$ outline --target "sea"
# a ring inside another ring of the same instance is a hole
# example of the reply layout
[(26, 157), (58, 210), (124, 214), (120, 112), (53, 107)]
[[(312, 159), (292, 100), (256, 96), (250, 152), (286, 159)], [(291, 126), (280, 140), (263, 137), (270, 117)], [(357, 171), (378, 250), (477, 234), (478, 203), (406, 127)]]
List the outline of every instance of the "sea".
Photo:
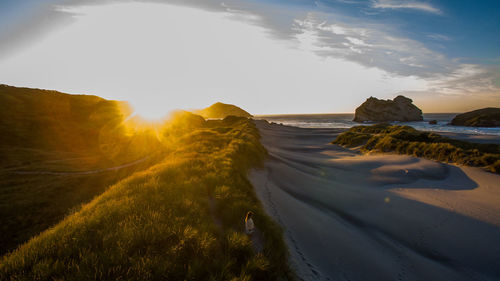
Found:
[[(253, 118), (258, 119), (264, 119), (270, 122), (280, 123), (286, 125), (304, 128), (349, 128), (360, 125), (361, 123), (353, 122), (354, 114), (288, 114), (284, 115), (258, 115)], [(500, 136), (500, 127), (492, 128), (469, 127), (459, 126), (454, 126), (450, 125), (451, 120), (458, 114), (456, 113), (424, 113), (423, 115), (424, 121), (412, 122), (391, 122), (394, 124), (411, 126), (418, 130), (439, 132), (460, 133), (482, 135), (489, 135)], [(432, 125), (428, 123), (432, 120), (436, 120), (438, 124)]]

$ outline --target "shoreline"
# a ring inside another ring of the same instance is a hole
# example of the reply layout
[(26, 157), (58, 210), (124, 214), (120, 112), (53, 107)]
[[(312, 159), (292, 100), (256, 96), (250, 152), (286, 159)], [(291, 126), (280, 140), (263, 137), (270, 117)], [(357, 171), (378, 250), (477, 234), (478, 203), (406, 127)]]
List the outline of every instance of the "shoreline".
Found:
[[(424, 121), (408, 122), (389, 122), (394, 125), (405, 125), (413, 127), (418, 130), (433, 132), (464, 140), (468, 140), (481, 143), (489, 141), (500, 144), (500, 128), (454, 126), (449, 124), (456, 114), (450, 113), (428, 114), (424, 113)], [(355, 126), (376, 124), (378, 122), (358, 123), (352, 121), (354, 114), (287, 114), (283, 115), (258, 115), (254, 116), (254, 120), (265, 120), (279, 124), (283, 124), (288, 126), (311, 129), (321, 128), (326, 129), (330, 129), (341, 128), (348, 129)], [(438, 124), (434, 125), (427, 124), (431, 120), (436, 120)], [(484, 138), (472, 137), (473, 136), (484, 136)]]
[[(458, 132), (436, 131), (431, 131), (427, 130), (427, 132), (431, 132), (453, 139), (483, 144), (500, 144), (500, 135), (489, 134), (471, 133), (461, 132), (463, 133)], [(312, 131), (321, 130), (340, 132), (344, 132), (350, 129), (349, 128), (323, 127), (313, 128), (315, 127), (302, 127), (285, 124), (279, 123), (272, 121), (268, 121), (271, 124), (293, 128), (309, 130), (314, 130)], [(267, 121), (266, 119), (254, 119), (254, 121)], [(359, 126), (366, 125), (373, 125), (360, 123)], [(403, 122), (401, 125), (405, 125)], [(425, 129), (421, 131), (426, 131)]]
[(285, 238), (291, 254), (291, 265), (303, 280), (468, 280), (476, 278), (495, 279), (500, 278), (500, 270), (495, 263), (500, 257), (500, 176), (474, 168), (451, 165), (414, 157), (397, 155), (362, 155), (351, 150), (328, 144), (342, 130), (334, 129), (306, 129), (255, 121), (261, 133), (261, 141), (271, 155), (263, 169), (251, 171), (249, 178), (266, 210), (285, 230)]

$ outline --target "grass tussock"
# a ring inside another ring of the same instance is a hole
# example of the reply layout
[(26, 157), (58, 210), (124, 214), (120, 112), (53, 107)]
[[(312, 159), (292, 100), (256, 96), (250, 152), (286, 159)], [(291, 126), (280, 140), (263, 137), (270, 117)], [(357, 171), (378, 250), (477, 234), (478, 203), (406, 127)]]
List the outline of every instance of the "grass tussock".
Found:
[(0, 256), (16, 248), (23, 243), (62, 220), (67, 214), (79, 209), (81, 205), (90, 201), (96, 196), (100, 195), (110, 186), (138, 171), (144, 170), (151, 166), (158, 161), (159, 156), (135, 165), (115, 171), (109, 171), (101, 173), (84, 175), (58, 175), (16, 174), (5, 172), (0, 172), (0, 222)]
[[(282, 231), (264, 212), (246, 176), (248, 168), (262, 163), (266, 153), (259, 141), (258, 131), (250, 120), (243, 118), (227, 118), (223, 120), (200, 123), (175, 136), (171, 131), (165, 133), (169, 139), (170, 151), (163, 161), (112, 186), (108, 190), (50, 229), (45, 231), (0, 260), (0, 280), (233, 280), (271, 280), (292, 278), (287, 263), (287, 250), (282, 238)], [(254, 212), (256, 225), (262, 233), (264, 245), (262, 253), (256, 253), (249, 238), (243, 232), (243, 218), (248, 209)]]
[(348, 147), (356, 147), (360, 146), (362, 152), (394, 152), (400, 154), (411, 155), (444, 162), (454, 163), (477, 167), (482, 167), (494, 173), (500, 173), (500, 146), (495, 144), (479, 144), (463, 141), (451, 139), (431, 132), (416, 131), (413, 127), (385, 124), (377, 124), (370, 126), (356, 126), (338, 136), (332, 143)]

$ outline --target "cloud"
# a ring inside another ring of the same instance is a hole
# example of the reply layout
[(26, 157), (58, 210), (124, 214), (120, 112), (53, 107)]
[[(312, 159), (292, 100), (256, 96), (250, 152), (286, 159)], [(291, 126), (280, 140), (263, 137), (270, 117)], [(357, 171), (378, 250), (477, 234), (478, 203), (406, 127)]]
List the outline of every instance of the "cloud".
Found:
[(444, 94), (468, 94), (479, 93), (498, 92), (498, 85), (495, 85), (495, 81), (498, 77), (500, 73), (498, 67), (489, 67), (470, 64), (461, 64), (452, 72), (441, 76), (434, 80), (431, 80), (430, 86), (430, 90), (434, 91), (438, 91)]
[(363, 1), (357, 0), (335, 0), (336, 2), (348, 4), (359, 4)]
[[(451, 110), (452, 108), (471, 109), (471, 106), (488, 105), (487, 100), (497, 100), (496, 106), (500, 106), (500, 67), (462, 63), (457, 59), (449, 58), (441, 53), (429, 49), (421, 42), (397, 35), (397, 31), (383, 25), (353, 23), (343, 20), (331, 15), (327, 16), (317, 13), (309, 13), (305, 18), (295, 20), (294, 30), (301, 47), (324, 57), (341, 58), (367, 66), (385, 70), (393, 77), (417, 77), (427, 82), (425, 89), (420, 91), (402, 91), (410, 96), (437, 97), (444, 99), (452, 97), (456, 102), (450, 103), (446, 110)], [(451, 38), (434, 34), (434, 40), (451, 40)], [(465, 105), (458, 107), (460, 101), (460, 97), (464, 97)], [(427, 102), (428, 108), (436, 108), (431, 102)]]
[(442, 14), (441, 10), (427, 3), (423, 2), (414, 1), (400, 0), (373, 0), (372, 5), (373, 8), (382, 9), (411, 9), (436, 14)]
[(426, 82), (414, 77), (392, 77), (379, 68), (367, 68), (357, 63), (338, 58), (317, 56), (306, 48), (291, 48), (287, 41), (271, 37), (265, 28), (234, 19), (235, 14), (209, 12), (197, 9), (168, 5), (130, 3), (89, 7), (65, 8), (74, 14), (74, 23), (51, 33), (20, 54), (0, 61), (0, 75), (3, 83), (31, 87), (55, 89), (71, 93), (92, 93), (106, 98), (130, 101), (137, 111), (150, 117), (159, 116), (172, 108), (198, 108), (219, 101), (237, 104), (254, 113), (349, 112), (366, 99), (367, 94), (381, 96), (403, 90), (425, 90)]
[(431, 34), (427, 34), (427, 37), (433, 40), (438, 41), (452, 41), (452, 38), (448, 36), (440, 34), (432, 33)]
[[(161, 3), (192, 7), (209, 11), (224, 12), (231, 8), (219, 0), (45, 0), (34, 4), (31, 10), (24, 11), (22, 19), (4, 26), (0, 26), (0, 59), (17, 52), (22, 51), (23, 47), (29, 46), (34, 42), (42, 38), (51, 32), (67, 25), (74, 21), (73, 14), (69, 8), (83, 6), (93, 6), (120, 3), (147, 2), (145, 3)], [(243, 6), (244, 0), (229, 0), (225, 2)]]
[[(299, 8), (278, 4), (271, 4), (260, 1), (230, 0), (132, 0), (103, 0), (98, 2), (94, 0), (52, 0), (44, 8), (40, 8), (32, 19), (6, 33), (0, 33), (0, 59), (10, 56), (12, 50), (23, 51), (18, 45), (29, 46), (47, 34), (61, 27), (61, 22), (68, 23), (74, 21), (74, 14), (71, 9), (55, 9), (56, 5), (67, 7), (125, 2), (164, 3), (179, 6), (186, 6), (211, 12), (222, 13), (239, 22), (244, 22), (260, 28), (271, 38), (291, 47), (312, 53), (323, 59), (343, 60), (356, 63), (364, 67), (382, 70), (388, 78), (385, 82), (390, 83), (396, 78), (407, 77), (425, 80), (427, 87), (420, 92), (412, 90), (412, 94), (431, 92), (442, 96), (459, 95), (498, 95), (500, 91), (500, 69), (483, 65), (463, 64), (457, 59), (449, 58), (445, 54), (430, 49), (422, 42), (408, 38), (393, 26), (369, 22), (361, 18), (352, 18), (334, 11), (320, 12), (311, 8)], [(442, 14), (441, 10), (427, 3), (418, 1), (382, 0), (374, 0), (368, 3), (371, 9), (411, 9), (436, 14)], [(442, 42), (453, 40), (443, 34), (426, 34), (427, 38)], [(352, 0), (336, 0), (342, 2), (358, 3)]]
[(414, 97), (415, 102), (424, 108), (428, 112), (463, 112), (486, 107), (500, 107), (500, 67), (496, 66), (482, 66), (470, 64), (459, 64), (455, 70), (450, 73), (444, 73), (428, 80), (427, 88), (423, 91), (402, 91), (400, 94), (406, 95)]
[(317, 13), (309, 13), (304, 19), (295, 19), (294, 26), (295, 36), (298, 41), (304, 41), (307, 36), (309, 49), (319, 55), (326, 57), (338, 57), (359, 63), (368, 67), (377, 67), (395, 75), (408, 76), (416, 76), (424, 78), (434, 77), (438, 74), (451, 72), (459, 65), (440, 53), (431, 50), (418, 41), (399, 36), (396, 31), (384, 25), (364, 24), (354, 24), (339, 20), (335, 16), (329, 15), (325, 20), (324, 15)]

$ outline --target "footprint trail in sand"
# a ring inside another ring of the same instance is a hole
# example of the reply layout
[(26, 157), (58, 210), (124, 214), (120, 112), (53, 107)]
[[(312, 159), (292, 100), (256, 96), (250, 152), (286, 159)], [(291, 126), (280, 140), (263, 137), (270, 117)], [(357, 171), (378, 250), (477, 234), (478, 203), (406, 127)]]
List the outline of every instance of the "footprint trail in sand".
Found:
[(262, 136), (262, 142), (271, 156), (264, 168), (250, 172), (250, 178), (260, 199), (268, 212), (285, 229), (285, 238), (291, 254), (291, 263), (302, 280), (500, 280), (500, 176), (472, 168), (459, 167), (407, 156), (391, 155), (378, 155), (368, 156), (327, 143), (333, 140), (340, 131), (335, 129), (303, 129), (256, 121)]

